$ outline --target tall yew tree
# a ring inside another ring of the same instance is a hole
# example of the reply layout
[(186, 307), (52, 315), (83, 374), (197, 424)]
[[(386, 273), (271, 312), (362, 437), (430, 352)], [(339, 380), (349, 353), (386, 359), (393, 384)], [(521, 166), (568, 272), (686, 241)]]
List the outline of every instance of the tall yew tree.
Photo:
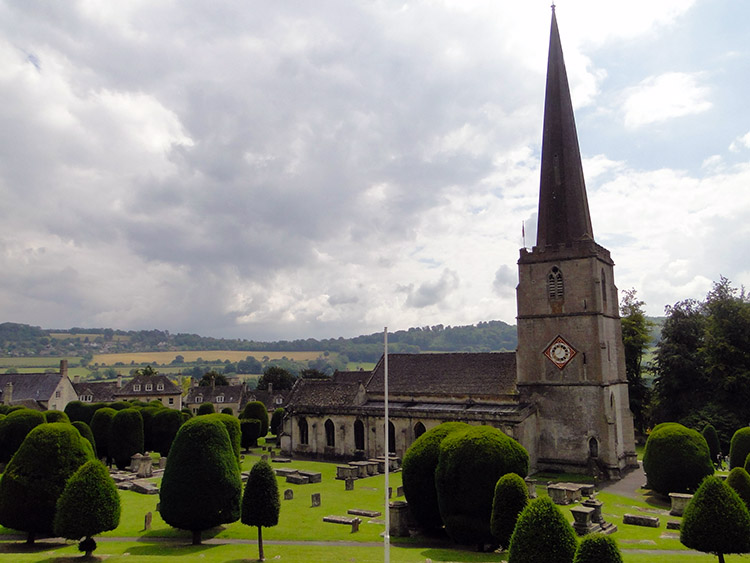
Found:
[(643, 307), (645, 303), (637, 298), (635, 289), (624, 290), (620, 306), (622, 333), (625, 356), (625, 362), (630, 404), (630, 408), (633, 413), (635, 426), (642, 433), (645, 427), (643, 412), (648, 399), (648, 388), (643, 381), (642, 372), (642, 362), (645, 351), (648, 349), (651, 337), (649, 331), (653, 323), (647, 320)]

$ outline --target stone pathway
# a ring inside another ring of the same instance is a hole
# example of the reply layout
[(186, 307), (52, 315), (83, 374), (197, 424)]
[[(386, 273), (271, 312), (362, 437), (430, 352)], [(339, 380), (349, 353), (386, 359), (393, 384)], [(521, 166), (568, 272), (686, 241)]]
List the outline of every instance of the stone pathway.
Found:
[(628, 473), (624, 478), (617, 481), (612, 481), (603, 485), (601, 489), (610, 493), (628, 497), (628, 498), (639, 499), (640, 497), (638, 491), (646, 481), (646, 477), (642, 467), (642, 462), (639, 461), (639, 466)]

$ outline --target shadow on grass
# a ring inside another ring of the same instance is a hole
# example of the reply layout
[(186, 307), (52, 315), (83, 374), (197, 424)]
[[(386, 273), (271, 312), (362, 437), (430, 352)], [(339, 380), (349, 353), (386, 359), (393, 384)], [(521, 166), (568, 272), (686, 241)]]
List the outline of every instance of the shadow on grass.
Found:
[(142, 556), (171, 556), (187, 558), (201, 556), (211, 550), (221, 546), (214, 544), (202, 544), (200, 545), (167, 543), (163, 542), (143, 544), (143, 542), (139, 542), (140, 544), (129, 548), (128, 553), (133, 556), (139, 555)]
[(8, 542), (4, 541), (0, 545), (0, 555), (5, 554), (26, 554), (37, 553), (68, 546), (69, 544), (65, 542), (55, 541), (50, 542), (40, 541), (30, 545), (24, 540), (16, 542)]

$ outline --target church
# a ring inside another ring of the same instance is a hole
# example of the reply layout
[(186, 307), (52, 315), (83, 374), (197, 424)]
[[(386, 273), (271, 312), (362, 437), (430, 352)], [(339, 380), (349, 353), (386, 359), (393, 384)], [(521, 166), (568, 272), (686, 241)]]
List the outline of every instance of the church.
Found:
[[(614, 266), (609, 251), (595, 242), (588, 204), (573, 109), (556, 18), (553, 6), (547, 71), (536, 243), (531, 249), (521, 248), (518, 262), (517, 311), (518, 347), (513, 353), (388, 354), (389, 450), (400, 458), (419, 435), (447, 420), (494, 426), (521, 443), (529, 451), (531, 471), (551, 470), (584, 473), (615, 480), (637, 464), (632, 414), (630, 410)], [(347, 460), (384, 456), (385, 435), (385, 357), (381, 359), (372, 372), (339, 372), (330, 380), (298, 380), (290, 394), (280, 439), (282, 451), (289, 455)]]

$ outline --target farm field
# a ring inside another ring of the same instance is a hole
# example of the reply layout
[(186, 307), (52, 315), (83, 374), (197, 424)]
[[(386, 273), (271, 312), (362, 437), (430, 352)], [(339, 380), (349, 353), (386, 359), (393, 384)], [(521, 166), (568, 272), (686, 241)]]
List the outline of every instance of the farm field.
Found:
[[(268, 561), (295, 562), (341, 562), (354, 563), (383, 561), (383, 518), (363, 519), (359, 532), (352, 534), (348, 526), (322, 522), (323, 515), (345, 515), (349, 508), (383, 510), (385, 476), (379, 475), (355, 481), (355, 491), (345, 491), (344, 483), (335, 479), (335, 463), (294, 460), (283, 466), (322, 472), (322, 483), (293, 486), (278, 478), (280, 492), (291, 489), (295, 498), (282, 501), (279, 525), (263, 530), (265, 554)], [(189, 533), (173, 529), (164, 523), (155, 509), (158, 497), (122, 491), (123, 512), (119, 528), (96, 538), (99, 546), (94, 555), (109, 562), (127, 562), (160, 563), (183, 558), (187, 560), (236, 563), (257, 560), (257, 531), (238, 522), (204, 532), (204, 546), (191, 546)], [(605, 491), (598, 491), (597, 498), (604, 503), (603, 513), (606, 520), (616, 524), (619, 529), (614, 535), (626, 563), (707, 563), (717, 561), (714, 556), (687, 550), (679, 543), (679, 533), (666, 529), (666, 520), (680, 520), (667, 515), (669, 504), (641, 489), (628, 496)], [(507, 562), (507, 552), (480, 553), (470, 548), (458, 546), (446, 539), (410, 538), (392, 537), (389, 558), (395, 562)], [(74, 543), (51, 538), (31, 549), (23, 544), (24, 538), (0, 527), (0, 561), (64, 563), (81, 560)], [(624, 513), (644, 513), (661, 517), (660, 528), (643, 528), (621, 524)], [(248, 470), (260, 456), (256, 450), (243, 459), (243, 470)], [(572, 477), (546, 474), (534, 476), (541, 481), (552, 479), (568, 480)], [(390, 474), (390, 486), (395, 490), (401, 483), (401, 473)], [(142, 530), (146, 512), (153, 513), (152, 530)], [(310, 494), (321, 493), (321, 507), (312, 507)], [(737, 555), (726, 558), (729, 563), (748, 559)], [(563, 513), (572, 522), (569, 507), (560, 507)], [(537, 494), (546, 494), (545, 486), (538, 485)]]
[(313, 360), (322, 355), (324, 351), (229, 351), (193, 350), (191, 351), (176, 351), (108, 354), (95, 354), (91, 363), (110, 366), (120, 362), (129, 365), (132, 361), (136, 364), (147, 364), (151, 363), (168, 364), (174, 360), (177, 355), (181, 355), (186, 362), (194, 362), (199, 358), (208, 363), (225, 361), (236, 362), (251, 356), (260, 361), (266, 356), (271, 360), (285, 358), (295, 361), (306, 361)]

